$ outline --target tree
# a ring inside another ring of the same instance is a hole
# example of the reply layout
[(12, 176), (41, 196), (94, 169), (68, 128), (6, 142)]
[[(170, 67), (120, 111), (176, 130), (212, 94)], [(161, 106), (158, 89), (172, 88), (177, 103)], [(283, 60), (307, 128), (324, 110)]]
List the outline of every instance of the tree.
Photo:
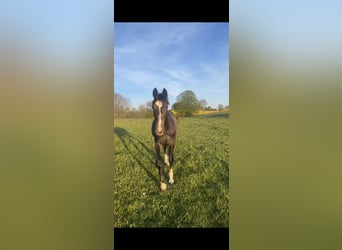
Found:
[(145, 105), (141, 104), (142, 105), (139, 105), (137, 112), (138, 113), (137, 116), (144, 118), (149, 118), (153, 117), (152, 106), (152, 101), (147, 101)]
[(224, 109), (224, 106), (221, 104), (218, 105), (218, 110), (221, 111)]
[(194, 92), (190, 90), (187, 90), (178, 95), (176, 99), (178, 101), (173, 105), (173, 109), (181, 116), (192, 116), (193, 112), (197, 111), (200, 107), (200, 103), (197, 98)]
[(205, 110), (207, 106), (207, 101), (204, 99), (202, 99), (199, 101), (200, 107), (202, 110)]
[(140, 116), (141, 117), (143, 117), (141, 118), (145, 117), (147, 112), (146, 109), (145, 105), (140, 104), (138, 108), (138, 112)]
[(146, 105), (146, 110), (152, 114), (152, 101), (147, 101), (149, 102), (146, 102), (145, 107)]
[(185, 110), (186, 108), (184, 102), (175, 102), (177, 103), (173, 104), (172, 108), (174, 109), (179, 116), (184, 116), (186, 111)]
[(118, 119), (119, 117), (120, 119), (120, 115), (122, 115), (124, 111), (129, 111), (130, 107), (130, 100), (127, 98), (118, 93), (114, 93), (114, 113)]
[(147, 101), (145, 105), (146, 111), (146, 116), (144, 117), (148, 118), (152, 118), (153, 117), (152, 102), (153, 101), (148, 101), (148, 103)]

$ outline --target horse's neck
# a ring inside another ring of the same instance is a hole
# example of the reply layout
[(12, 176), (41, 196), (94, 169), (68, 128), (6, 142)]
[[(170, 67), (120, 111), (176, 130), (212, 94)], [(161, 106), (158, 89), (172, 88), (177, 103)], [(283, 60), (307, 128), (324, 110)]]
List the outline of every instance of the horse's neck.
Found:
[(168, 110), (167, 109), (167, 113), (166, 117), (165, 122), (171, 122), (172, 120), (172, 113)]
[(176, 132), (177, 130), (177, 124), (176, 120), (172, 114), (171, 111), (167, 110), (167, 114), (165, 118), (164, 124), (166, 129), (172, 134)]

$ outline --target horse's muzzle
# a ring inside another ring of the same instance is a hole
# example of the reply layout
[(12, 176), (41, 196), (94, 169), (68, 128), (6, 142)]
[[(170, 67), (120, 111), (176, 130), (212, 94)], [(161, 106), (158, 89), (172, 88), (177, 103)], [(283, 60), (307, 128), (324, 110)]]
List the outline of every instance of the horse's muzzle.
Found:
[(161, 136), (165, 133), (164, 132), (163, 130), (159, 131), (157, 129), (156, 134), (156, 135)]

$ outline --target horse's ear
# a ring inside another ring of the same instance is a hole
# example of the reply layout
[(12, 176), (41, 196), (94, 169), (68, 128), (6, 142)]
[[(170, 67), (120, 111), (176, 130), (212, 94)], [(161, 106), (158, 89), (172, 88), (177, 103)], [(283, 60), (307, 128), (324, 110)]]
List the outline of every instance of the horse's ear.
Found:
[(154, 87), (153, 93), (153, 97), (156, 99), (158, 95), (158, 90), (155, 88)]
[(166, 98), (168, 94), (166, 89), (164, 87), (162, 93), (165, 98)]

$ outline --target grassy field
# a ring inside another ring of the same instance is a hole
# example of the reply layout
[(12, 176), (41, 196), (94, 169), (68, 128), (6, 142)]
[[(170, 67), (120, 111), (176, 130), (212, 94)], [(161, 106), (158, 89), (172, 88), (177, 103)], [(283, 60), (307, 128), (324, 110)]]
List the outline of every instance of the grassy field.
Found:
[[(175, 183), (169, 187), (165, 193), (160, 190), (158, 171), (154, 164), (155, 160), (154, 141), (150, 131), (152, 119), (115, 119), (114, 124), (114, 227), (228, 227), (229, 221), (229, 191), (228, 187), (229, 181), (229, 143), (229, 120), (225, 116), (205, 117), (180, 118), (179, 125), (179, 133), (177, 138), (175, 152), (174, 175)], [(168, 167), (164, 166), (165, 174)]]

